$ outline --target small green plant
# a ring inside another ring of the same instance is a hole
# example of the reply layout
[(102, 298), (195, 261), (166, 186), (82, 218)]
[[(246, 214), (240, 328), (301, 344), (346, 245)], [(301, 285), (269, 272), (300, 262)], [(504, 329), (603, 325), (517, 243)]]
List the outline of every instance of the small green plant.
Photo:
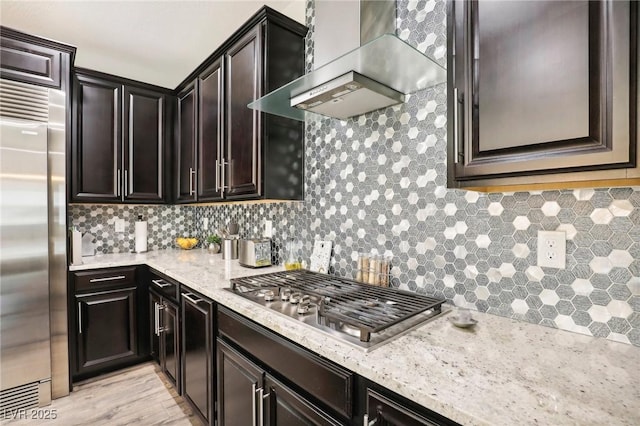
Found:
[(210, 244), (221, 244), (222, 240), (221, 239), (218, 235), (209, 235), (206, 240)]

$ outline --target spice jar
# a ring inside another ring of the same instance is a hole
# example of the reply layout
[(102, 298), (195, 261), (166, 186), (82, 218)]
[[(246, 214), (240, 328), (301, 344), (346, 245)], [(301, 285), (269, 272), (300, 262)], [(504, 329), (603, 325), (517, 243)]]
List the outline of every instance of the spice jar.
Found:
[(385, 287), (389, 287), (390, 277), (390, 271), (392, 256), (384, 256), (380, 262), (380, 280), (379, 285)]
[(365, 283), (369, 282), (369, 264), (371, 261), (368, 253), (361, 253), (358, 262), (358, 275), (356, 276), (356, 280)]

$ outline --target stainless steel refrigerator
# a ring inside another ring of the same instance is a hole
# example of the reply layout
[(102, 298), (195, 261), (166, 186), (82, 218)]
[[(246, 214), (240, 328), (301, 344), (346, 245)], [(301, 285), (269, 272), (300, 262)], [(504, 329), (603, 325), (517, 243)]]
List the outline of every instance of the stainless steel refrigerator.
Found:
[(66, 202), (65, 179), (65, 92), (4, 80), (0, 80), (0, 362), (0, 410), (11, 410), (48, 405), (53, 397), (61, 396), (69, 393), (66, 282)]

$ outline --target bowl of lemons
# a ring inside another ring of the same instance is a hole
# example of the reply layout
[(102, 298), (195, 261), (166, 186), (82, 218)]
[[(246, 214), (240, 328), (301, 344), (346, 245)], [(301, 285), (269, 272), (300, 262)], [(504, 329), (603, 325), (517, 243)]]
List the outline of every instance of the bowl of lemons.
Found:
[(176, 243), (180, 248), (185, 250), (189, 250), (195, 247), (198, 243), (198, 239), (196, 238), (189, 238), (179, 237), (177, 238), (176, 239)]

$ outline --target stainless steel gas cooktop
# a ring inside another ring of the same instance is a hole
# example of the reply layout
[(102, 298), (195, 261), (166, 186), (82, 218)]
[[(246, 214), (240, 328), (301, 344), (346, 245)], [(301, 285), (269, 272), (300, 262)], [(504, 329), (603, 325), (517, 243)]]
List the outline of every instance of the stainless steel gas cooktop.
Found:
[(338, 339), (350, 342), (362, 348), (371, 349), (440, 314), (445, 300), (390, 288), (378, 287), (359, 283), (348, 279), (302, 270), (297, 270), (233, 279), (228, 290), (272, 310), (305, 323), (330, 334)]

